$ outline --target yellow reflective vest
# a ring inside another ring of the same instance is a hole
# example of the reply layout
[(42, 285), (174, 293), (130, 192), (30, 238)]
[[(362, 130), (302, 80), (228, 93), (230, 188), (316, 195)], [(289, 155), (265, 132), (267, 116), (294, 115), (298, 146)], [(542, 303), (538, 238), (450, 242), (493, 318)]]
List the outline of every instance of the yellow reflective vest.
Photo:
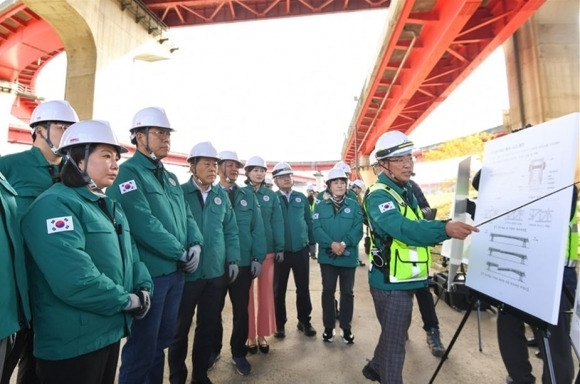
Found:
[[(430, 252), (428, 247), (421, 247), (409, 246), (401, 241), (391, 237), (385, 239), (381, 239), (377, 244), (376, 233), (371, 229), (371, 246), (382, 243), (381, 250), (383, 261), (376, 260), (377, 255), (370, 254), (369, 259), (373, 266), (383, 268), (384, 275), (388, 267), (389, 274), (385, 278), (385, 283), (391, 284), (396, 283), (406, 283), (426, 280), (428, 276), (428, 270), (430, 263)], [(385, 184), (381, 183), (376, 183), (369, 188), (368, 197), (375, 191), (382, 190), (389, 194), (397, 203), (400, 213), (406, 218), (410, 220), (419, 220), (423, 218), (420, 208), (415, 210), (410, 207), (397, 192)], [(367, 213), (367, 203), (369, 199), (365, 199), (364, 209)]]
[(566, 257), (566, 266), (571, 267), (575, 267), (577, 263), (578, 257), (578, 237), (577, 214), (577, 209), (576, 209), (571, 220), (569, 224), (569, 232)]

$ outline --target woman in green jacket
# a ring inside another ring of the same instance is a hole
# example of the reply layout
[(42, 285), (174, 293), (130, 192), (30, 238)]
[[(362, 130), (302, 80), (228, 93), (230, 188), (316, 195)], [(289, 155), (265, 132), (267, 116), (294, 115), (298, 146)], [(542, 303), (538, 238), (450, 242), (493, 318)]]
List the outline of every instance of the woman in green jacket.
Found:
[[(284, 224), (279, 199), (275, 192), (265, 186), (265, 178), (267, 170), (267, 165), (263, 158), (256, 156), (248, 158), (244, 168), (246, 174), (248, 187), (254, 192), (259, 203), (265, 229), (266, 256), (263, 262), (260, 276), (254, 280), (250, 288), (249, 304), (248, 308), (249, 316), (248, 349), (250, 353), (255, 354), (259, 348), (262, 353), (269, 353), (269, 346), (266, 337), (272, 335), (276, 330), (276, 321), (275, 317), (273, 284), (274, 272), (274, 262), (283, 262), (284, 252)], [(254, 292), (254, 285), (257, 285), (256, 294)]]
[(343, 341), (347, 344), (354, 344), (354, 336), (351, 330), (351, 324), (353, 315), (355, 270), (359, 264), (358, 253), (358, 245), (363, 235), (362, 225), (363, 219), (362, 209), (357, 201), (346, 197), (347, 189), (347, 177), (344, 171), (338, 168), (334, 168), (328, 174), (326, 191), (315, 202), (313, 217), (313, 226), (314, 238), (319, 245), (318, 261), (320, 265), (322, 281), (322, 302), (324, 330), (323, 341), (328, 342), (333, 342), (336, 317), (334, 296), (338, 279), (340, 282), (340, 310), (339, 321), (342, 332)]
[(138, 319), (145, 316), (150, 306), (149, 294), (153, 287), (149, 272), (141, 262), (129, 232), (127, 220), (120, 206), (106, 196), (101, 190), (111, 185), (117, 176), (120, 153), (127, 151), (118, 144), (108, 122), (89, 120), (71, 125), (61, 139), (60, 152), (68, 158), (61, 174), (62, 182), (54, 185), (36, 199), (22, 218), (22, 233), (30, 254), (28, 277), (35, 329), (34, 354), (37, 359), (37, 372), (42, 383), (114, 383), (119, 352), (120, 339), (128, 335), (133, 317)]
[(8, 382), (10, 373), (9, 364), (5, 366), (5, 357), (10, 354), (14, 347), (14, 335), (19, 331), (29, 327), (30, 313), (28, 295), (28, 287), (22, 238), (18, 226), (18, 220), (16, 200), (16, 193), (0, 171), (0, 211), (2, 215), (0, 222), (0, 310), (0, 318), (0, 383)]

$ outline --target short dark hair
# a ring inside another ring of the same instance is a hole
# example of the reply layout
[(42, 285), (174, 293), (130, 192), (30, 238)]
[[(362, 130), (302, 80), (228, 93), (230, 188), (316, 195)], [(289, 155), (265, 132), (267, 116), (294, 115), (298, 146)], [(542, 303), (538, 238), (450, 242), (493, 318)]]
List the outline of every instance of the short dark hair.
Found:
[[(89, 184), (83, 177), (79, 169), (71, 161), (67, 159), (60, 173), (60, 176), (63, 184), (69, 187), (78, 187), (85, 186)], [(70, 148), (67, 152), (68, 156), (74, 160), (74, 163), (78, 164), (81, 160), (84, 160), (85, 152), (85, 145), (78, 145)], [(89, 145), (89, 155), (93, 152), (98, 144), (94, 143)]]

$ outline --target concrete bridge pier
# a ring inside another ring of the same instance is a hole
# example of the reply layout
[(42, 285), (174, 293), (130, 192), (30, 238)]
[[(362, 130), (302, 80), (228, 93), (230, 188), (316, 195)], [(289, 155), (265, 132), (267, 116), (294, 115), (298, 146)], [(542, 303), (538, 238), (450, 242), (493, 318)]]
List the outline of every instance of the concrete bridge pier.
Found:
[[(138, 8), (137, 2), (129, 1), (126, 9), (121, 9), (120, 3), (116, 1), (56, 0), (22, 0), (29, 8), (45, 20), (56, 30), (62, 41), (67, 57), (67, 66), (65, 92), (65, 97), (73, 106), (81, 119), (89, 119), (93, 117), (95, 99), (99, 87), (110, 85), (99, 81), (99, 71), (111, 64), (128, 53), (147, 43), (160, 41), (167, 28), (143, 9)], [(169, 44), (158, 44), (170, 55)]]

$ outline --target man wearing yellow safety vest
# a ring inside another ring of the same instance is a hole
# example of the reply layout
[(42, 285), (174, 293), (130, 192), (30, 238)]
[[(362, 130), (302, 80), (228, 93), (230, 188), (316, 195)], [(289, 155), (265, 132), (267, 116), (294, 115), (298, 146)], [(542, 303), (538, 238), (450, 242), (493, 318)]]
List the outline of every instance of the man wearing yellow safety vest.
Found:
[(363, 375), (369, 380), (392, 384), (403, 384), (402, 373), (405, 355), (405, 347), (407, 330), (411, 320), (414, 290), (427, 286), (428, 269), (430, 264), (430, 253), (428, 247), (450, 238), (464, 239), (473, 232), (478, 232), (477, 228), (458, 221), (424, 220), (416, 199), (408, 183), (413, 173), (413, 144), (406, 135), (398, 131), (392, 131), (382, 135), (376, 143), (376, 158), (381, 171), (377, 183), (370, 187), (363, 206), (371, 232), (372, 248), (370, 258), (369, 275), (369, 283), (377, 317), (381, 326), (381, 333), (372, 359), (363, 369)]

